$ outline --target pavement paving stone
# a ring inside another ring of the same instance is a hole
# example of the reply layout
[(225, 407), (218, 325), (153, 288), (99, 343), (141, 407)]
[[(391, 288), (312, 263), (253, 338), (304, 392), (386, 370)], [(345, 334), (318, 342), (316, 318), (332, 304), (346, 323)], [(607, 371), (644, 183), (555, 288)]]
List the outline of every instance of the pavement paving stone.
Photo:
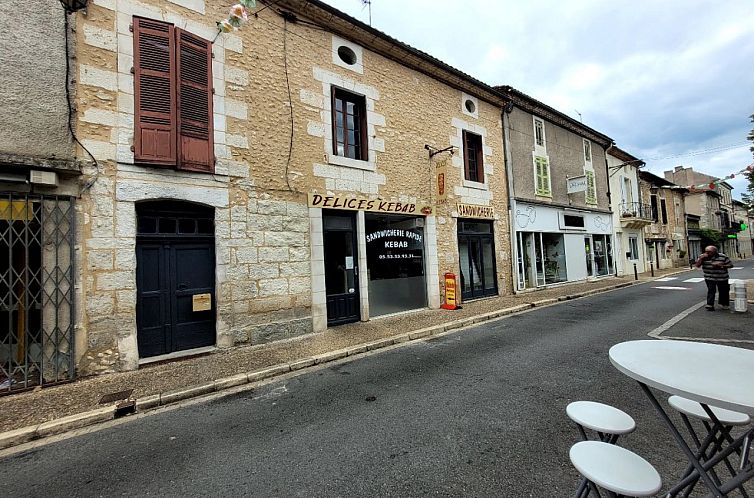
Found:
[[(536, 304), (551, 303), (564, 298), (573, 298), (633, 283), (633, 276), (604, 278), (594, 281), (565, 285), (513, 295), (493, 297), (465, 303), (459, 310), (425, 310), (374, 319), (368, 322), (344, 325), (319, 333), (265, 345), (219, 350), (210, 354), (146, 366), (137, 370), (80, 379), (74, 382), (0, 397), (0, 429), (7, 431), (43, 424), (58, 419), (95, 410), (105, 412), (114, 410), (114, 405), (104, 406), (98, 403), (104, 394), (133, 389), (132, 397), (141, 409), (162, 405), (184, 391), (208, 392), (242, 384), (242, 376), (247, 376), (247, 382), (253, 382), (291, 371), (291, 365), (301, 361), (319, 363), (367, 352), (369, 345), (379, 344), (383, 346), (424, 337), (484, 320), (531, 308)], [(679, 272), (685, 269), (655, 271), (655, 278)], [(648, 274), (641, 274), (640, 282), (654, 279)]]

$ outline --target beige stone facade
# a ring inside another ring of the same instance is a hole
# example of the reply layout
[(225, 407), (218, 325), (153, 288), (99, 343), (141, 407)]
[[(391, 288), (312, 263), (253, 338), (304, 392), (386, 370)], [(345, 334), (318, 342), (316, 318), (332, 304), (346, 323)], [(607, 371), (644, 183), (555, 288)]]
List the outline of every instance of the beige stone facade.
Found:
[[(512, 292), (505, 162), (501, 114), (504, 101), (493, 90), (435, 61), (419, 69), (416, 54), (401, 46), (386, 57), (384, 43), (339, 17), (325, 24), (328, 13), (301, 2), (277, 2), (324, 28), (284, 19), (274, 8), (265, 9), (234, 33), (218, 35), (213, 47), (215, 173), (206, 174), (143, 166), (134, 161), (133, 16), (165, 21), (211, 41), (217, 34), (214, 22), (227, 16), (226, 3), (197, 0), (92, 0), (86, 14), (76, 14), (77, 135), (98, 160), (98, 167), (87, 167), (80, 204), (80, 303), (76, 338), (77, 364), (82, 375), (137, 368), (140, 363), (137, 318), (137, 209), (146, 200), (174, 200), (200, 204), (214, 210), (216, 339), (213, 347), (223, 348), (241, 344), (258, 344), (321, 330), (327, 327), (323, 219), (331, 210), (309, 206), (308, 195), (349, 196), (430, 207), (433, 211), (417, 215), (415, 225), (422, 227), (425, 307), (440, 306), (444, 272), (459, 274), (458, 204), (492, 207), (496, 293)], [(357, 161), (333, 154), (331, 87), (336, 86), (362, 96), (367, 104), (368, 160)], [(464, 130), (482, 136), (484, 181), (470, 182), (464, 179)], [(356, 211), (358, 242), (357, 265), (367, 269), (365, 223), (371, 214)], [(369, 271), (358, 274), (360, 320), (370, 319)], [(439, 204), (435, 174), (439, 165), (447, 168), (448, 193), (445, 202)], [(336, 52), (345, 45), (358, 57), (355, 65), (344, 64)], [(456, 147), (431, 157), (428, 151)]]
[(688, 266), (688, 240), (686, 222), (686, 197), (688, 190), (662, 178), (642, 170), (640, 174), (640, 193), (643, 203), (650, 206), (653, 222), (644, 229), (644, 234), (648, 263), (659, 269)]

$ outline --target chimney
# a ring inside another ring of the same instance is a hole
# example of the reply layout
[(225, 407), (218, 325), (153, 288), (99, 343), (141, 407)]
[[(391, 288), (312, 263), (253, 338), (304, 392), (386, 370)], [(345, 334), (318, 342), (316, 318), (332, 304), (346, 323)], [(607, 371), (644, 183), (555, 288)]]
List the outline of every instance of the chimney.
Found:
[(675, 172), (678, 172), (684, 169), (682, 165), (680, 165), (675, 167)]

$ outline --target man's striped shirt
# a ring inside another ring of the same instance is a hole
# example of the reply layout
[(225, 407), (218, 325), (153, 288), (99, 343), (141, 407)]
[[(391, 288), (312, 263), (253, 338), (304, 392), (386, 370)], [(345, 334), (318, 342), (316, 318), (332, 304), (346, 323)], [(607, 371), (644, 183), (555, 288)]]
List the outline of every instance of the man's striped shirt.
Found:
[[(731, 261), (724, 253), (718, 253), (713, 257), (709, 257), (702, 262), (702, 269), (704, 273), (705, 280), (716, 281), (728, 281), (729, 275), (727, 266), (733, 266)], [(713, 266), (713, 263), (722, 263), (722, 267), (717, 267)]]

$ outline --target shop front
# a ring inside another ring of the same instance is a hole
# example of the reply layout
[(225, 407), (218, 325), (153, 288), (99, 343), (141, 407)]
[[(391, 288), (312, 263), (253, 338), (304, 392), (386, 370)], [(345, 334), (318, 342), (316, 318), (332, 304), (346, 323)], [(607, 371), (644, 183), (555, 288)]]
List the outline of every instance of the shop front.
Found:
[(470, 216), (470, 219), (459, 218), (457, 227), (460, 271), (460, 278), (461, 296), (463, 301), (497, 295), (497, 275), (495, 257), (494, 232), (493, 224), (494, 216), (493, 208), (489, 207), (458, 204), (457, 209), (459, 216)]
[(439, 287), (435, 277), (437, 273), (436, 248), (431, 259), (427, 257), (430, 247), (436, 247), (435, 221), (431, 208), (419, 203), (406, 203), (367, 199), (350, 195), (328, 196), (310, 193), (309, 201), (312, 237), (313, 314), (315, 318), (315, 331), (324, 328), (427, 307), (431, 297), (439, 301)]
[(516, 203), (514, 221), (516, 233), (515, 249), (516, 255), (517, 286), (520, 290), (611, 275), (615, 273), (611, 214), (593, 211), (570, 209), (562, 209), (527, 203)]

